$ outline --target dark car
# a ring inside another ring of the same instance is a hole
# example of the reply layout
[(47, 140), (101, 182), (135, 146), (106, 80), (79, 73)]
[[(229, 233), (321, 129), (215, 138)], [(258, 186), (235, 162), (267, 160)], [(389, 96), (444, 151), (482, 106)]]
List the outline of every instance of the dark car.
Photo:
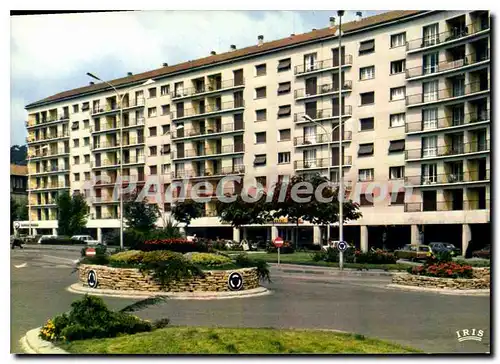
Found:
[(444, 242), (430, 242), (429, 245), (434, 253), (450, 252), (452, 256), (457, 256), (461, 254), (461, 250), (454, 245), (450, 243)]
[(491, 250), (490, 252), (491, 246), (489, 245), (479, 250), (473, 251), (472, 253), (472, 257), (474, 257), (486, 259), (490, 259), (491, 255)]

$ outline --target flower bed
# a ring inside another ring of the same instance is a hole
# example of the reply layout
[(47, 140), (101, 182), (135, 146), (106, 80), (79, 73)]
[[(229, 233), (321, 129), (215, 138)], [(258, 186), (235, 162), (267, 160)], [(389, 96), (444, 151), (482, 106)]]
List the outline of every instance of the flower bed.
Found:
[(191, 252), (208, 252), (208, 248), (207, 244), (202, 243), (181, 238), (175, 238), (171, 239), (161, 239), (147, 240), (140, 246), (140, 250), (147, 251), (162, 250), (166, 250), (178, 252), (182, 253)]
[(427, 264), (420, 266), (412, 267), (408, 268), (408, 273), (415, 275), (420, 275), (432, 277), (449, 278), (472, 278), (472, 268), (470, 265), (462, 264), (454, 262), (438, 262), (433, 264)]

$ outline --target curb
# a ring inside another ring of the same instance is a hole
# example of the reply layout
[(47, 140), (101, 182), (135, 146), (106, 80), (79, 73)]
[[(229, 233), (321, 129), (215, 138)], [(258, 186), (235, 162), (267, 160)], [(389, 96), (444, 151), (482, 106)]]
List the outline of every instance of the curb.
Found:
[(448, 295), (454, 295), (475, 296), (490, 296), (490, 290), (488, 289), (467, 290), (447, 289), (434, 288), (411, 286), (395, 284), (388, 284), (387, 287), (390, 288), (394, 288), (409, 291), (425, 292), (429, 292)]
[(47, 354), (51, 355), (56, 354), (69, 354), (69, 353), (48, 341), (43, 340), (38, 336), (41, 328), (42, 327), (38, 327), (29, 331), (20, 339), (20, 343), (21, 347), (25, 354)]
[(123, 298), (140, 299), (157, 296), (165, 297), (170, 299), (183, 300), (218, 300), (223, 299), (246, 298), (262, 296), (271, 294), (273, 292), (264, 287), (260, 287), (253, 289), (241, 291), (215, 292), (159, 292), (123, 290), (97, 289), (89, 288), (81, 285), (81, 283), (75, 283), (68, 287), (67, 286), (67, 291), (78, 294), (88, 294), (96, 296), (102, 296)]
[(270, 267), (277, 269), (283, 273), (301, 273), (323, 275), (346, 275), (369, 276), (391, 276), (395, 273), (397, 273), (400, 271), (392, 271), (394, 272), (379, 270), (359, 270), (350, 268), (346, 268), (342, 271), (338, 268), (333, 268), (310, 266), (306, 266), (286, 264), (281, 264), (278, 267), (277, 263), (269, 263)]

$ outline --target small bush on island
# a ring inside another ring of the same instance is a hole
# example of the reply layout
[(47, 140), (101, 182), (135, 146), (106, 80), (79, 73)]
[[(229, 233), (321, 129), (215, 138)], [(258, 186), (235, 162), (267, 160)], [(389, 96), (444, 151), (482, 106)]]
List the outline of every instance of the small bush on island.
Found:
[(473, 274), (472, 266), (468, 265), (461, 264), (454, 262), (439, 262), (437, 263), (425, 264), (421, 266), (411, 267), (407, 269), (408, 273), (416, 275), (420, 275), (424, 276), (446, 278), (472, 278)]
[(232, 259), (228, 257), (221, 255), (209, 253), (203, 253), (195, 252), (190, 254), (190, 259), (192, 263), (200, 266), (209, 268), (214, 267), (221, 267), (226, 266), (232, 263)]
[(364, 264), (395, 264), (397, 261), (397, 257), (392, 253), (387, 252), (380, 249), (378, 249), (373, 252), (366, 252), (366, 253), (356, 250), (354, 256), (354, 262)]

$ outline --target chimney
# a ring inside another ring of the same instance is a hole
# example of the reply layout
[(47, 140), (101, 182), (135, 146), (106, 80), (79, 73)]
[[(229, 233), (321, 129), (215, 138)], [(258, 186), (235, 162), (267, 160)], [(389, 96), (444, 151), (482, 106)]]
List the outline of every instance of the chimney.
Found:
[(163, 67), (168, 67), (168, 63), (163, 63)]
[(132, 72), (128, 72), (127, 75), (127, 76), (131, 76), (134, 74)]
[(94, 83), (95, 82), (91, 81), (90, 80), (89, 85), (94, 85)]
[(295, 36), (295, 33), (291, 33), (290, 35), (291, 37)]
[(336, 27), (335, 26), (335, 17), (331, 17), (329, 18), (330, 24), (330, 28)]
[(231, 45), (230, 48), (231, 52), (232, 51), (236, 50), (236, 45)]
[(357, 13), (356, 11), (356, 21), (361, 21), (362, 19), (362, 12), (358, 11)]
[(211, 55), (216, 55), (216, 52), (215, 51), (211, 51)]
[(259, 35), (258, 38), (258, 44), (260, 47), (263, 43), (264, 37), (263, 35)]
[(316, 31), (317, 29), (316, 28), (312, 28), (312, 31)]

